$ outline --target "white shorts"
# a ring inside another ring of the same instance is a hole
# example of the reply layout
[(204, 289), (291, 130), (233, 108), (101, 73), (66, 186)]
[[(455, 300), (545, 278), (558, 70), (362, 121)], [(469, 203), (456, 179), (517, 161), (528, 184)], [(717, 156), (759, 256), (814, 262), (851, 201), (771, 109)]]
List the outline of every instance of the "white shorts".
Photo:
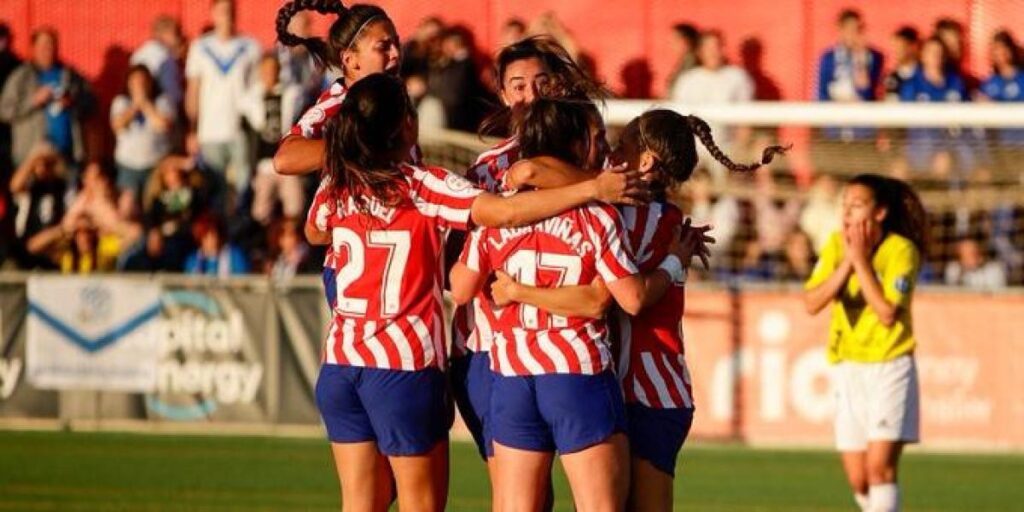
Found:
[(913, 356), (908, 354), (889, 361), (878, 363), (841, 362), (834, 366), (833, 379), (837, 402), (835, 429), (836, 446), (839, 451), (864, 451), (870, 441), (898, 441), (914, 443), (919, 441), (919, 390), (917, 370)]

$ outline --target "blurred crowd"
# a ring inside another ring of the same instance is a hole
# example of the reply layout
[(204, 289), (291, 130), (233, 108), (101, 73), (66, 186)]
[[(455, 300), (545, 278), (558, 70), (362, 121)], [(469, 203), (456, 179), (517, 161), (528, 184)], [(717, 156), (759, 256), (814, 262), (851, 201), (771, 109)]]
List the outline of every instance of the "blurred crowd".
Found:
[[(319, 178), (281, 176), (274, 172), (272, 158), (278, 142), (334, 76), (319, 71), (304, 48), (266, 47), (236, 29), (230, 2), (213, 2), (208, 28), (189, 42), (176, 19), (162, 15), (153, 21), (151, 38), (133, 52), (121, 88), (104, 113), (90, 83), (60, 59), (60, 35), (47, 27), (33, 31), (30, 54), (16, 57), (10, 50), (11, 31), (0, 24), (0, 257), (1, 268), (54, 269), (69, 273), (121, 271), (182, 272), (222, 276), (261, 273), (280, 279), (318, 270), (322, 255), (304, 243), (301, 222)], [(698, 221), (715, 225), (716, 270), (706, 278), (753, 281), (799, 280), (809, 275), (817, 249), (839, 222), (837, 175), (886, 169), (899, 178), (936, 179), (955, 187), (990, 176), (994, 166), (1024, 154), (1024, 130), (909, 129), (902, 132), (834, 128), (817, 133), (811, 157), (828, 155), (814, 166), (822, 171), (808, 193), (780, 200), (772, 170), (733, 177), (714, 164), (700, 170), (678, 198)], [(964, 28), (950, 19), (936, 21), (932, 35), (905, 26), (893, 34), (893, 63), (865, 39), (862, 16), (849, 9), (838, 16), (839, 40), (820, 57), (816, 96), (820, 101), (1021, 101), (1024, 97), (1021, 49), (1009, 32), (1000, 31), (991, 37), (992, 74), (978, 78), (964, 70)], [(473, 132), (498, 101), (490, 60), (468, 28), (428, 17), (403, 39), (402, 76), (419, 111), (422, 130), (443, 128)], [(938, 250), (926, 267), (925, 281), (992, 289), (1021, 282), (1024, 266), (1021, 205), (996, 205), (983, 212), (946, 212), (933, 215)], [(685, 23), (672, 26), (675, 67), (665, 88), (668, 98), (692, 105), (779, 99), (779, 93), (759, 68), (757, 41), (743, 41), (738, 64), (729, 63), (723, 33)], [(532, 20), (510, 19), (500, 27), (500, 45), (540, 33), (552, 35), (591, 73), (595, 63), (553, 13)], [(712, 126), (719, 143), (731, 154), (767, 144), (774, 134), (735, 126)], [(87, 155), (83, 132), (88, 121), (107, 123), (115, 141), (111, 156)], [(293, 17), (289, 31), (301, 37), (314, 35), (308, 11)], [(628, 79), (624, 97), (645, 96), (631, 89)], [(753, 194), (731, 194), (737, 186)], [(865, 154), (883, 154), (877, 162)]]

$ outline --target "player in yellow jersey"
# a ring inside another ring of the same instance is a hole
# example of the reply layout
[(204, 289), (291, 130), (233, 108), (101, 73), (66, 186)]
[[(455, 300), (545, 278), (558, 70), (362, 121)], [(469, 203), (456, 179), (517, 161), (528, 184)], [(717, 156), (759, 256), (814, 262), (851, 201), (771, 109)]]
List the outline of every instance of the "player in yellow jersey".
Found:
[(897, 466), (904, 445), (919, 440), (919, 396), (917, 372), (913, 356), (915, 345), (911, 314), (911, 299), (925, 246), (927, 227), (925, 212), (917, 194), (905, 182), (872, 174), (855, 176), (845, 187), (842, 206), (842, 231), (832, 234), (806, 286), (805, 300), (808, 311), (813, 314), (832, 304), (832, 316), (828, 342), (828, 358), (833, 365), (837, 404), (835, 428), (837, 448), (856, 501), (863, 511), (886, 512), (899, 510)]

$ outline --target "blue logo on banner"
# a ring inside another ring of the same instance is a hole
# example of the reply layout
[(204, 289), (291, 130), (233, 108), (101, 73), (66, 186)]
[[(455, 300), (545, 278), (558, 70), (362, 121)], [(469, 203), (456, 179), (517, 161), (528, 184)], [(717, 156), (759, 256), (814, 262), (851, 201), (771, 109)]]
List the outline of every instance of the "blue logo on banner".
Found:
[[(44, 323), (62, 335), (69, 341), (87, 352), (92, 353), (100, 351), (133, 332), (155, 318), (160, 314), (161, 308), (160, 303), (155, 303), (104, 334), (94, 337), (88, 337), (72, 326), (52, 315), (35, 301), (28, 301), (29, 314), (34, 314)], [(105, 299), (94, 301), (86, 301), (87, 306), (83, 310), (82, 314), (87, 318), (94, 318), (89, 315), (99, 315), (104, 307), (109, 309), (109, 295)], [(84, 289), (82, 295), (86, 295)]]

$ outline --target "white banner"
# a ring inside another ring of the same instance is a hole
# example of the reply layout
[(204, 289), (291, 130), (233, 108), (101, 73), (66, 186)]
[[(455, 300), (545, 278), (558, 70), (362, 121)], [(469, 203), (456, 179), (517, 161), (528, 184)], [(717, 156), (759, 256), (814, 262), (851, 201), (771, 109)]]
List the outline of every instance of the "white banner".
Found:
[(26, 357), (28, 381), (36, 387), (43, 389), (85, 389), (132, 392), (152, 392), (155, 388), (160, 348), (158, 337), (150, 333), (161, 310), (161, 287), (157, 284), (125, 279), (102, 277), (34, 276), (27, 282), (28, 315)]

